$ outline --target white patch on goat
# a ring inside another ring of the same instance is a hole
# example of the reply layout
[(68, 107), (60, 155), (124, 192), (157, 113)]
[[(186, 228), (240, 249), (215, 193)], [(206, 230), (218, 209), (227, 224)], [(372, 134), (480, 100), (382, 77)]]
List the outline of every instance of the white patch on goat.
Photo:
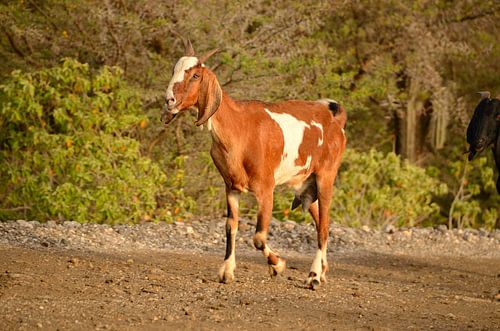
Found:
[(312, 157), (313, 156), (309, 155), (306, 160), (306, 162), (304, 166), (305, 169), (308, 170), (309, 170), (311, 164), (312, 158)]
[(207, 121), (207, 127), (209, 131), (212, 131), (213, 130), (213, 126), (211, 118), (210, 117)]
[(326, 99), (321, 99), (316, 101), (320, 103), (321, 103), (326, 106), (329, 106), (329, 102), (330, 103), (340, 104), (335, 100), (331, 99), (324, 98)]
[(181, 57), (178, 61), (174, 67), (173, 75), (169, 83), (166, 94), (167, 99), (175, 98), (173, 91), (174, 83), (183, 82), (184, 78), (185, 71), (197, 65), (199, 61), (197, 57)]
[(296, 161), (299, 156), (299, 148), (302, 143), (305, 129), (311, 127), (306, 122), (301, 121), (289, 114), (279, 113), (274, 113), (265, 108), (265, 110), (281, 129), (284, 141), (284, 146), (280, 163), (275, 170), (274, 175), (276, 185), (285, 184), (302, 170), (309, 168), (312, 159), (309, 155), (304, 166), (296, 165)]
[(312, 120), (311, 125), (316, 127), (320, 129), (321, 133), (321, 135), (318, 141), (318, 147), (322, 146), (323, 142), (323, 126), (319, 123), (315, 121), (313, 121)]
[(317, 277), (319, 277), (322, 273), (322, 260), (325, 255), (323, 251), (321, 249), (317, 249), (315, 257), (311, 266), (311, 267), (310, 271), (316, 273)]

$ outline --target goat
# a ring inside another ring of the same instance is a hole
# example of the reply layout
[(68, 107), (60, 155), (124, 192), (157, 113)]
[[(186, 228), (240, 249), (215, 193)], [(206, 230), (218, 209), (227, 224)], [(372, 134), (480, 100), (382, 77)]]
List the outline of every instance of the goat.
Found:
[(466, 137), (469, 144), (469, 153), (468, 158), (470, 162), (473, 159), (477, 153), (479, 153), (491, 145), (493, 145), (492, 149), (497, 169), (499, 173), (496, 184), (497, 191), (500, 195), (500, 100), (496, 98), (490, 98), (490, 92), (479, 92), (481, 95), (481, 99), (475, 110), (467, 129)]
[(268, 263), (271, 276), (276, 276), (285, 269), (286, 261), (267, 244), (267, 234), (272, 214), (274, 189), (276, 185), (287, 184), (295, 189), (296, 195), (291, 208), (302, 205), (303, 211), (308, 210), (314, 220), (317, 232), (318, 248), (306, 281), (306, 287), (315, 289), (325, 280), (328, 267), (327, 256), (327, 247), (329, 231), (329, 212), (334, 182), (346, 144), (344, 129), (346, 121), (346, 112), (337, 102), (327, 99), (316, 101), (293, 100), (277, 103), (258, 101), (235, 101), (222, 90), (214, 73), (205, 66), (204, 62), (218, 50), (213, 50), (198, 58), (195, 54), (192, 45), (188, 41), (185, 55), (179, 59), (174, 68), (172, 77), (167, 89), (162, 121), (166, 125), (180, 112), (194, 106), (198, 108), (197, 126), (207, 123), (212, 139), (211, 156), (225, 183), (227, 203), (226, 240), (226, 251), (224, 261), (218, 272), (219, 281), (225, 283), (233, 282), (236, 263), (235, 254), (235, 240), (238, 228), (238, 205), (241, 192), (253, 192), (258, 204), (257, 226), (253, 241), (255, 247), (262, 252)]

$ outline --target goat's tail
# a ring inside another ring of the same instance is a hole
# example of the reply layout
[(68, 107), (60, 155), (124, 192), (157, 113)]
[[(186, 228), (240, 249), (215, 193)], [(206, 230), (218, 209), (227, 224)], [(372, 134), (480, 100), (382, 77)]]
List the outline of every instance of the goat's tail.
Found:
[(347, 115), (345, 110), (342, 105), (338, 102), (334, 100), (330, 99), (322, 99), (317, 101), (321, 103), (328, 107), (328, 108), (331, 112), (335, 120), (337, 120), (341, 127), (345, 129), (347, 119)]

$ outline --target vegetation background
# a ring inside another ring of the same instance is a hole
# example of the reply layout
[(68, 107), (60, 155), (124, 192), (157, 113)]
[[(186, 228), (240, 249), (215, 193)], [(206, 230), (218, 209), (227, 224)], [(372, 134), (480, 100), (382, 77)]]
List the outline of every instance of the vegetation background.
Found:
[[(348, 147), (337, 183), (331, 212), (333, 221), (353, 226), (399, 226), (500, 227), (500, 199), (494, 189), (494, 163), (488, 151), (472, 163), (466, 163), (465, 129), (481, 90), (500, 93), (500, 2), (492, 0), (315, 1), (221, 0), (176, 1), (144, 0), (20, 0), (0, 2), (0, 220), (22, 218), (26, 219), (118, 223), (153, 221), (181, 221), (193, 215), (221, 216), (225, 208), (223, 184), (209, 156), (210, 136), (193, 125), (195, 114), (185, 114), (164, 128), (159, 121), (163, 97), (173, 66), (184, 50), (182, 38), (189, 38), (199, 53), (215, 48), (222, 50), (209, 63), (226, 91), (235, 98), (268, 100), (333, 98), (341, 102), (348, 111)], [(274, 216), (281, 220), (308, 221), (309, 216), (290, 210), (292, 192), (280, 188), (275, 198)], [(243, 215), (255, 215), (255, 205), (250, 196), (241, 204)]]

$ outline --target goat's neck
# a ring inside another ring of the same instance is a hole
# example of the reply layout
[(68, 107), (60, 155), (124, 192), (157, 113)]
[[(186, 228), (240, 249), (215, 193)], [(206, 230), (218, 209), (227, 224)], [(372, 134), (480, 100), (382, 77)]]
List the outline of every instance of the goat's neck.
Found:
[(210, 119), (209, 129), (210, 129), (214, 143), (218, 143), (228, 147), (231, 143), (244, 129), (245, 123), (243, 123), (244, 119), (242, 118), (244, 114), (238, 102), (234, 100), (227, 94), (223, 91), (221, 104), (216, 112)]

